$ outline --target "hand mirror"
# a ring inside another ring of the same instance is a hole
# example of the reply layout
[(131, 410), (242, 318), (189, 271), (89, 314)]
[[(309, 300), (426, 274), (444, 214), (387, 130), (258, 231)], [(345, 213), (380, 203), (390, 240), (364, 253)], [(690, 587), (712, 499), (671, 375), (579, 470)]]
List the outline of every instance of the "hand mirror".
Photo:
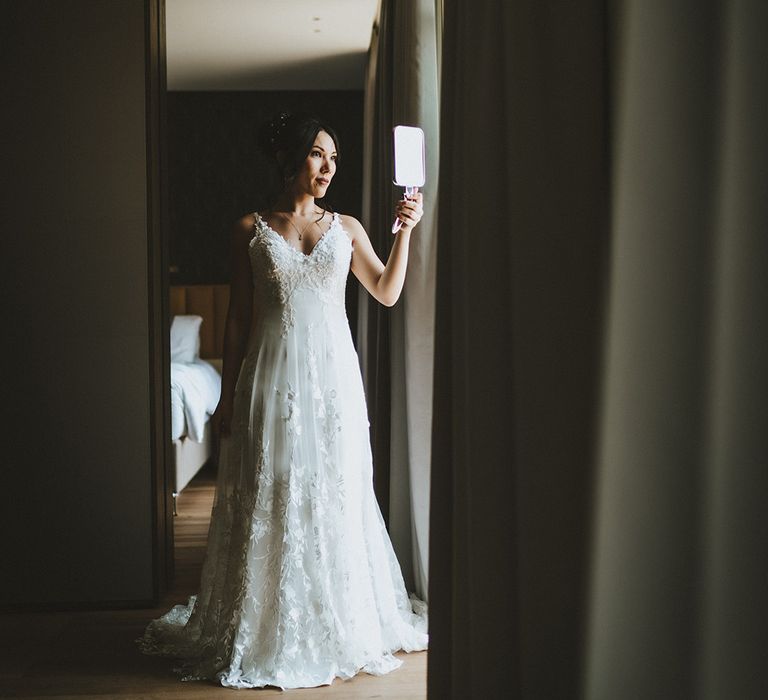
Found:
[[(425, 142), (423, 129), (416, 127), (399, 125), (394, 127), (393, 132), (394, 160), (394, 184), (405, 187), (405, 195), (415, 194), (425, 182)], [(397, 218), (392, 227), (392, 234), (396, 233), (402, 225), (402, 221)]]

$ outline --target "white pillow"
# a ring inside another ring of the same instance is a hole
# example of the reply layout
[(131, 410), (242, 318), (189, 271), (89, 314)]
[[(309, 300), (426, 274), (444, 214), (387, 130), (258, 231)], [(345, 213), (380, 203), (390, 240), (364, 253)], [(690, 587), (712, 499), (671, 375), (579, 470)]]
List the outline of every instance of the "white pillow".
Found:
[(170, 331), (170, 347), (171, 361), (189, 363), (193, 362), (199, 358), (200, 340), (200, 328), (203, 318), (198, 315), (175, 315), (172, 320)]

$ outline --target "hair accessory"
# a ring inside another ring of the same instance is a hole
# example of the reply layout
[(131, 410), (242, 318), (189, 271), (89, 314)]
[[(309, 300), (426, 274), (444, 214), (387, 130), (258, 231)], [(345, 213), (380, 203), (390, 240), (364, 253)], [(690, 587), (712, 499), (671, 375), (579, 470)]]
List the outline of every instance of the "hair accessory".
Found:
[(282, 132), (291, 115), (287, 112), (282, 112), (271, 122), (271, 135), (269, 140), (274, 152), (278, 150), (277, 146), (278, 146)]

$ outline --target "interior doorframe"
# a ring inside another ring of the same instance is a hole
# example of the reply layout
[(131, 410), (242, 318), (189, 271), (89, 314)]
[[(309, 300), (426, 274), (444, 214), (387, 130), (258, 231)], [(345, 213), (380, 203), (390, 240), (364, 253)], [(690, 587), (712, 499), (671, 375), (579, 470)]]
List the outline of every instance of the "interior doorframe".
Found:
[(168, 204), (167, 123), (166, 5), (164, 0), (145, 0), (146, 56), (145, 65), (147, 202), (148, 314), (151, 444), (152, 570), (152, 597), (157, 606), (174, 578), (173, 464), (170, 426), (171, 422), (170, 407), (169, 252), (168, 232), (169, 212)]

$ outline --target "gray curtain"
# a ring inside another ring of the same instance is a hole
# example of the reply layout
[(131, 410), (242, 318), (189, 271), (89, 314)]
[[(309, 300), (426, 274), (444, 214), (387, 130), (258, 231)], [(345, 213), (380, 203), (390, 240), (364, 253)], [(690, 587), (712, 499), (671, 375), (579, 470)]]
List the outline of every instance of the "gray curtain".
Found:
[(377, 494), (385, 510), (391, 536), (402, 567), (408, 589), (427, 599), (430, 460), (431, 437), (437, 184), (438, 166), (438, 118), (436, 22), (434, 0), (383, 1), (371, 46), (366, 91), (364, 222), (379, 255), (386, 262), (394, 238), (390, 232), (395, 200), (402, 196), (402, 189), (392, 185), (392, 128), (399, 123), (423, 127), (426, 136), (427, 182), (424, 188), (424, 216), (410, 238), (408, 270), (401, 299), (390, 309), (381, 306), (361, 288), (358, 343), (369, 402), (376, 469)]
[[(390, 213), (392, 160), (388, 140), (392, 122), (392, 90), (391, 86), (392, 48), (391, 35), (385, 30), (390, 21), (389, 4), (380, 1), (378, 16), (373, 28), (368, 58), (365, 89), (363, 175), (363, 211), (362, 222), (368, 233), (374, 248), (382, 259), (386, 261), (392, 246), (389, 217)], [(390, 338), (388, 309), (379, 304), (360, 285), (358, 306), (357, 347), (365, 388), (370, 421), (375, 491), (385, 520), (389, 526), (390, 423)]]
[(543, 2), (533, 0), (455, 0), (445, 5), (441, 89), (441, 125), (429, 574), (430, 623), (429, 698), (593, 698), (602, 700), (765, 697), (768, 564), (766, 401), (768, 174), (765, 32), (768, 8), (763, 2)]
[(615, 119), (612, 147), (613, 253), (603, 392), (589, 648), (588, 697), (749, 699), (768, 695), (768, 508), (768, 362), (768, 84), (766, 80), (768, 5), (764, 2), (627, 2), (615, 24), (618, 67), (614, 78), (612, 108)]

